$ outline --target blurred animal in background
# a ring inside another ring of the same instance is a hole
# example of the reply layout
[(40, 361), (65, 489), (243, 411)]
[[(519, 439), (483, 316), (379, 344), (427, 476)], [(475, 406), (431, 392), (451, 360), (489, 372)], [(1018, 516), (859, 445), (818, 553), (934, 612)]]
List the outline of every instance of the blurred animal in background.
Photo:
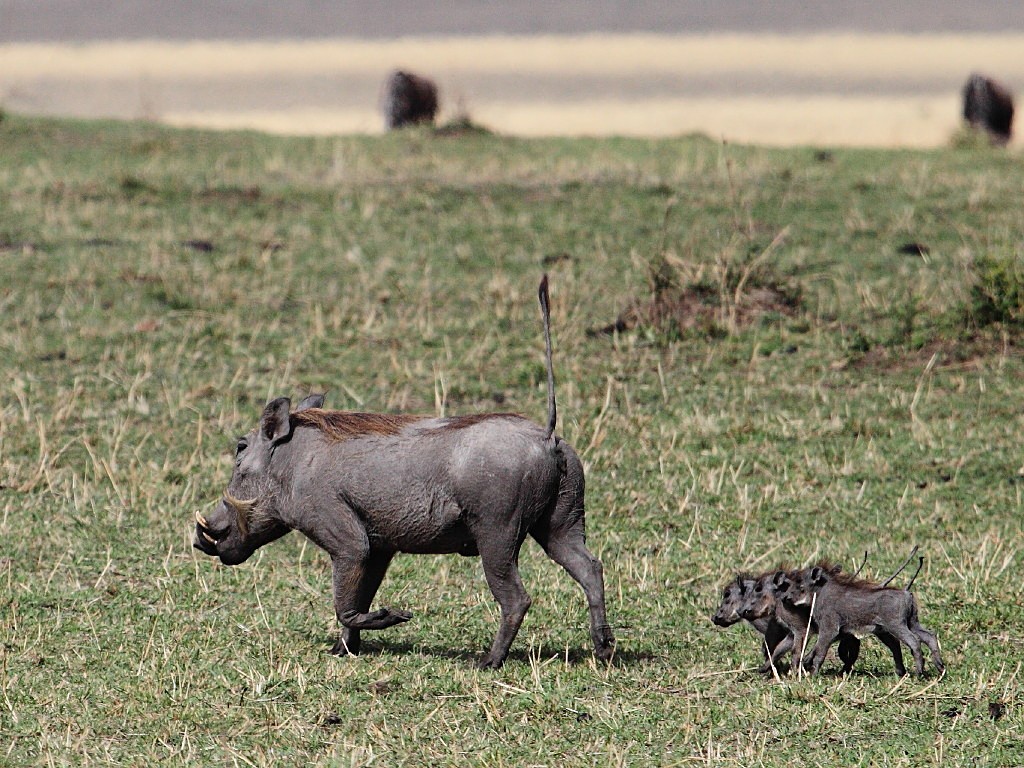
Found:
[(385, 83), (382, 108), (384, 113), (386, 128), (391, 130), (414, 124), (425, 123), (433, 124), (438, 110), (438, 92), (435, 83), (426, 77), (400, 70), (396, 70), (389, 75)]
[(974, 73), (968, 79), (963, 89), (963, 117), (972, 128), (985, 130), (993, 144), (1004, 145), (1011, 139), (1014, 108), (1012, 96), (1007, 88), (990, 78)]

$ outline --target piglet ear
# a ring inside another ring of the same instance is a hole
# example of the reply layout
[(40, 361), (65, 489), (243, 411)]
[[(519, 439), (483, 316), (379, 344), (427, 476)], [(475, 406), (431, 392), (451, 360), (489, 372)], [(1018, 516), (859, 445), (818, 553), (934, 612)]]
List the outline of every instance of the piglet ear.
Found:
[(289, 413), (290, 409), (290, 400), (286, 397), (280, 397), (270, 402), (265, 408), (261, 417), (260, 430), (265, 437), (272, 442), (277, 442), (290, 435), (291, 429)]
[(325, 394), (319, 394), (315, 393), (307, 396), (301, 401), (296, 410), (298, 412), (314, 408), (319, 409), (323, 407), (325, 398)]

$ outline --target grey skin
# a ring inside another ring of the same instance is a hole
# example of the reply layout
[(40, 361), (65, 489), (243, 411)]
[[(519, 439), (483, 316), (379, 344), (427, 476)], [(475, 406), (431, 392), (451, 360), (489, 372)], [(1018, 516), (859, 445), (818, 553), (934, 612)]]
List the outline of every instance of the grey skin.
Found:
[[(765, 674), (770, 673), (793, 647), (793, 633), (790, 628), (776, 619), (773, 605), (771, 611), (765, 615), (754, 618), (745, 618), (740, 614), (746, 603), (750, 600), (759, 579), (774, 572), (769, 572), (757, 576), (747, 573), (739, 573), (723, 589), (722, 600), (712, 619), (713, 623), (721, 627), (728, 627), (744, 620), (753, 627), (763, 638), (761, 645), (764, 661), (757, 671)], [(859, 641), (855, 638), (841, 638), (839, 653), (842, 659), (848, 660), (848, 665), (851, 669), (859, 653)], [(869, 554), (865, 551), (863, 561), (853, 575), (859, 574), (865, 565)]]
[[(784, 603), (779, 596), (787, 574), (784, 570), (764, 573), (756, 579), (739, 610), (740, 616), (751, 622), (773, 619), (785, 629), (789, 642), (779, 644), (771, 654), (765, 665), (778, 666), (785, 654), (791, 650), (795, 660), (802, 653), (808, 632), (817, 631), (816, 623), (810, 620), (809, 608)], [(859, 656), (860, 640), (852, 634), (844, 633), (839, 636), (838, 656), (843, 663), (843, 674), (849, 674)]]
[(913, 654), (915, 675), (923, 676), (924, 664), (921, 643), (928, 647), (935, 667), (940, 674), (944, 671), (936, 636), (919, 623), (916, 601), (908, 590), (879, 586), (858, 580), (845, 578), (818, 566), (805, 571), (787, 586), (784, 599), (798, 606), (805, 606), (809, 611), (813, 599), (815, 620), (818, 626), (818, 639), (807, 663), (812, 674), (818, 671), (830, 646), (841, 633), (874, 634), (893, 651), (897, 675), (906, 674), (899, 651), (900, 643), (907, 645)]
[(224, 496), (206, 518), (197, 513), (194, 547), (230, 566), (243, 562), (258, 548), (296, 529), (331, 556), (335, 613), (343, 628), (333, 654), (358, 654), (361, 630), (382, 629), (411, 619), (410, 611), (369, 607), (396, 553), (479, 555), (489, 587), (501, 610), (500, 628), (480, 667), (501, 667), (531, 603), (518, 572), (519, 551), (528, 534), (583, 587), (590, 611), (590, 633), (597, 657), (607, 662), (614, 652), (614, 637), (606, 618), (602, 565), (585, 547), (584, 472), (576, 451), (554, 434), (555, 412), (546, 275), (540, 288), (549, 382), (549, 420), (547, 429), (511, 413), (444, 418), (363, 414), (322, 410), (323, 395), (307, 397), (292, 414), (287, 397), (268, 403), (257, 427), (238, 441), (234, 472)]
[(728, 627), (745, 620), (764, 638), (760, 646), (765, 659), (757, 671), (768, 674), (772, 668), (772, 657), (781, 658), (784, 654), (792, 649), (792, 633), (772, 615), (751, 619), (744, 619), (740, 612), (747, 598), (753, 589), (758, 577), (750, 574), (740, 573), (723, 588), (722, 601), (712, 618), (714, 624), (721, 627)]

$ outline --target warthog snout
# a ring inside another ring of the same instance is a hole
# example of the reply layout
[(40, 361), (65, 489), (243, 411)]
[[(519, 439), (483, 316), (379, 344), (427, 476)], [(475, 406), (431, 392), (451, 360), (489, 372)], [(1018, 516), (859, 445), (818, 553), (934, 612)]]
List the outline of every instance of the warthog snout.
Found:
[(224, 565), (236, 565), (247, 559), (256, 548), (250, 540), (248, 519), (253, 503), (234, 499), (228, 496), (222, 499), (207, 516), (198, 511), (194, 512), (196, 525), (192, 546), (207, 555), (218, 557)]
[(217, 544), (228, 536), (229, 527), (224, 520), (225, 505), (222, 501), (208, 518), (198, 511), (194, 512), (196, 525), (193, 541), (193, 547), (209, 555), (217, 556)]

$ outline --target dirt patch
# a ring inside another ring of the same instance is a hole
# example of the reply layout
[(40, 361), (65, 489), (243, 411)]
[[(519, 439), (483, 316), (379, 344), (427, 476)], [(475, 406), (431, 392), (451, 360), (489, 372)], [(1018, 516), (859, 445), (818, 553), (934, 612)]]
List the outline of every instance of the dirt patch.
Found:
[(627, 332), (637, 329), (649, 329), (659, 334), (676, 335), (691, 332), (720, 335), (746, 328), (768, 316), (796, 317), (802, 312), (802, 300), (798, 289), (779, 284), (757, 286), (750, 289), (737, 299), (734, 295), (724, 295), (714, 286), (700, 284), (662, 290), (649, 299), (635, 300), (628, 305), (612, 324), (588, 330), (588, 335), (593, 336)]
[(835, 362), (833, 368), (839, 370), (851, 369), (887, 373), (918, 371), (930, 367), (934, 370), (947, 371), (982, 369), (996, 358), (1019, 354), (1018, 346), (1009, 334), (993, 331), (958, 339), (936, 338), (916, 349), (881, 344), (875, 345), (863, 352)]

